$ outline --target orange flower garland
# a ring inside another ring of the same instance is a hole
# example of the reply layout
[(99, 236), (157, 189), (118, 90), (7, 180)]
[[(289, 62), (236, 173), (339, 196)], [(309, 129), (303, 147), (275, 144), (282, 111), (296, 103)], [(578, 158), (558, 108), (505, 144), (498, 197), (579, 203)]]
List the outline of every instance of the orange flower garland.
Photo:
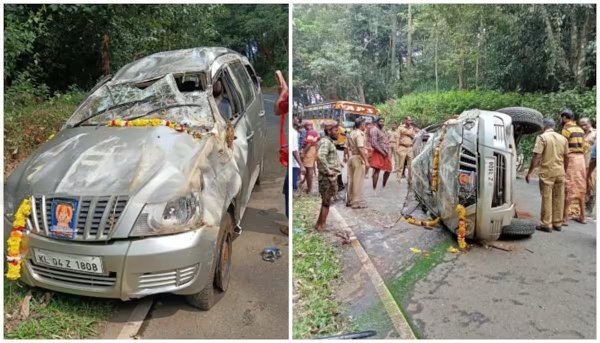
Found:
[(30, 199), (26, 198), (21, 203), (15, 214), (12, 231), (11, 232), (10, 237), (7, 241), (7, 251), (8, 271), (5, 276), (10, 280), (16, 280), (20, 278), (21, 273), (22, 245), (23, 232), (25, 227), (27, 218), (31, 213), (31, 203)]
[(112, 120), (106, 125), (109, 127), (135, 127), (158, 126), (166, 126), (171, 128), (179, 132), (183, 132), (187, 133), (191, 135), (195, 138), (201, 138), (202, 134), (194, 131), (190, 129), (186, 129), (182, 124), (161, 119), (137, 119), (129, 121), (127, 120), (115, 119), (117, 120)]
[(438, 174), (440, 161), (440, 148), (445, 136), (447, 128), (447, 123), (448, 122), (444, 123), (440, 137), (435, 147), (434, 154), (433, 163), (432, 178), (431, 187), (433, 191), (437, 191), (438, 186), (439, 182), (439, 178)]
[(464, 250), (466, 247), (465, 237), (466, 231), (466, 210), (464, 206), (459, 204), (456, 209), (457, 212), (459, 217), (458, 226), (457, 236), (458, 238), (458, 245), (461, 250)]
[(410, 224), (420, 226), (435, 226), (440, 223), (441, 219), (442, 218), (438, 217), (436, 219), (428, 221), (415, 219), (411, 217), (405, 217), (404, 219)]

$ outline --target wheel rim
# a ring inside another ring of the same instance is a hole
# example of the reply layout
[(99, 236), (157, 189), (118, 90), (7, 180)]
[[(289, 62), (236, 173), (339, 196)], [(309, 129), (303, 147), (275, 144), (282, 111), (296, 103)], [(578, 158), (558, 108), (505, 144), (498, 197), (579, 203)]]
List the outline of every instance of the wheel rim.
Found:
[(217, 286), (222, 292), (226, 291), (229, 282), (230, 274), (231, 257), (230, 246), (230, 235), (227, 235), (222, 244), (220, 250), (219, 262), (218, 271), (218, 277)]

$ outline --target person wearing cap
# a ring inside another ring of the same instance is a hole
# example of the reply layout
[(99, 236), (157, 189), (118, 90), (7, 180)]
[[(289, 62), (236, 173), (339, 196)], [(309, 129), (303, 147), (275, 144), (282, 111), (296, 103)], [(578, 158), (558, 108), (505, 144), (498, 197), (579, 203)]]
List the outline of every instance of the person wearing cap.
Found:
[(348, 166), (348, 173), (347, 177), (348, 181), (347, 198), (346, 206), (354, 208), (367, 208), (361, 203), (364, 183), (364, 178), (366, 170), (369, 166), (369, 161), (367, 156), (365, 132), (366, 127), (364, 118), (360, 117), (355, 120), (354, 128), (348, 137), (344, 153), (344, 161)]
[(319, 186), (319, 190), (322, 200), (320, 212), (315, 227), (315, 231), (323, 231), (329, 211), (333, 197), (337, 195), (338, 190), (337, 177), (341, 172), (341, 165), (337, 154), (337, 150), (334, 142), (338, 140), (338, 122), (329, 121), (324, 124), (324, 131), (325, 135), (318, 147), (317, 163), (319, 174), (318, 182)]
[(567, 108), (561, 112), (561, 117), (563, 125), (562, 135), (568, 140), (569, 155), (568, 156), (568, 168), (566, 168), (565, 191), (565, 203), (563, 219), (563, 226), (568, 226), (568, 221), (572, 215), (578, 218), (574, 219), (582, 224), (586, 224), (585, 207), (585, 202), (587, 190), (586, 169), (584, 150), (584, 131), (574, 122), (575, 116), (573, 111)]
[(376, 124), (371, 129), (369, 136), (370, 142), (373, 149), (373, 152), (371, 157), (369, 163), (373, 171), (372, 179), (373, 189), (376, 189), (380, 172), (382, 170), (384, 171), (383, 182), (383, 187), (385, 187), (388, 179), (392, 171), (392, 166), (391, 157), (389, 153), (389, 141), (387, 135), (383, 129), (384, 123), (384, 119), (380, 117), (376, 119)]

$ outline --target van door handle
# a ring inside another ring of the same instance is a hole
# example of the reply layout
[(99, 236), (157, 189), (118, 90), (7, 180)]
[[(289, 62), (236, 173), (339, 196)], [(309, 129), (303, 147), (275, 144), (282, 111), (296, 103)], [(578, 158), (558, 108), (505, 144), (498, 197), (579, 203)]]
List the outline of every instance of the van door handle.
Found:
[(258, 117), (263, 117), (265, 114), (266, 113), (265, 110), (261, 110), (263, 111), (260, 111), (258, 115), (260, 116)]
[(254, 131), (249, 135), (247, 135), (247, 140), (251, 140), (252, 139), (254, 135)]

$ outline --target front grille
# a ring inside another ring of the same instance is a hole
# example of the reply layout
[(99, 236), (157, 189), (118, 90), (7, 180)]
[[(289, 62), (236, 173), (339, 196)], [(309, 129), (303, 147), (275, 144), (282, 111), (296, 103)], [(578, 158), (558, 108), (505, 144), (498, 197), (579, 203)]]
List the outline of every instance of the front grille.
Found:
[(32, 230), (40, 235), (49, 236), (51, 224), (52, 213), (52, 200), (78, 200), (78, 206), (76, 216), (76, 235), (74, 240), (79, 241), (102, 241), (107, 240), (112, 231), (116, 226), (123, 211), (128, 202), (129, 198), (125, 196), (75, 197), (32, 197), (32, 212), (30, 220), (32, 223)]
[(477, 172), (477, 158), (475, 153), (463, 147), (461, 150), (460, 155), (460, 169), (463, 170), (468, 171)]
[(494, 153), (495, 165), (494, 190), (492, 197), (492, 208), (501, 206), (505, 203), (506, 185), (506, 160), (504, 156), (498, 153)]
[(108, 276), (104, 275), (95, 275), (87, 274), (45, 266), (36, 265), (33, 261), (28, 260), (32, 271), (41, 279), (59, 281), (75, 285), (83, 286), (106, 287), (114, 287), (117, 278), (115, 272), (111, 272)]
[(198, 264), (196, 265), (164, 272), (152, 273), (146, 273), (139, 276), (138, 283), (138, 289), (144, 289), (159, 288), (171, 286), (181, 286), (192, 281), (197, 272)]

